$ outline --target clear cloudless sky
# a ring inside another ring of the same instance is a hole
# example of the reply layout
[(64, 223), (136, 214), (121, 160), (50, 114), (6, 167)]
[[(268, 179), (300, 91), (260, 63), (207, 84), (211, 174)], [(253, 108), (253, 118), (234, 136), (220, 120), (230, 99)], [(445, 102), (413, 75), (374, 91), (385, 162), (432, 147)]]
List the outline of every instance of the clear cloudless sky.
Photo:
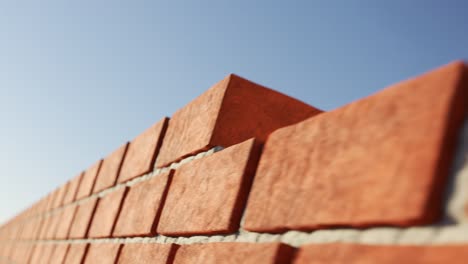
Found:
[(330, 110), (375, 92), (387, 86), (457, 59), (465, 59), (468, 55), (468, 1), (395, 0), (391, 1), (362, 0), (358, 1), (243, 1), (174, 1), (117, 1), (86, 0), (74, 1), (18, 1), (0, 2), (0, 222), (5, 221), (141, 132), (164, 116), (170, 115), (230, 73), (235, 73), (326, 110)]

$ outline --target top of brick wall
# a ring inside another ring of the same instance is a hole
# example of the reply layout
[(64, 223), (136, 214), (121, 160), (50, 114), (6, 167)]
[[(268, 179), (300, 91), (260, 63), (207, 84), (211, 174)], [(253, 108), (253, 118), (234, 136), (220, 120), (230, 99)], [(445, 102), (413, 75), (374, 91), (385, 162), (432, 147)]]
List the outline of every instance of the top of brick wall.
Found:
[[(455, 62), (415, 78), (393, 85), (365, 98), (328, 112), (324, 111), (235, 75), (228, 76), (168, 118), (162, 118), (130, 142), (125, 142), (114, 151), (88, 168), (1, 227), (0, 237), (15, 240), (52, 240), (114, 238), (164, 235), (172, 237), (228, 235), (246, 231), (272, 234), (293, 231), (307, 232), (329, 228), (409, 227), (436, 224), (442, 217), (443, 199), (458, 134), (466, 118), (468, 101), (468, 68), (463, 62)], [(291, 261), (295, 250), (279, 243), (251, 246), (240, 243), (216, 244), (175, 247), (169, 246), (158, 248), (164, 253), (159, 257), (179, 263), (217, 263), (231, 252), (239, 252), (239, 262), (254, 263), (261, 257), (268, 263)], [(64, 258), (99, 261), (101, 256), (111, 261), (135, 258), (136, 251), (151, 255), (152, 246), (103, 245), (77, 246), (55, 251), (47, 244), (42, 244), (29, 252), (28, 259), (45, 263), (58, 253)], [(313, 245), (299, 250), (297, 263), (305, 263), (317, 256), (333, 263), (334, 256)], [(322, 249), (338, 249), (348, 256), (358, 251), (379, 260), (380, 250), (369, 252), (367, 247), (332, 245)], [(263, 251), (264, 256), (250, 257), (241, 252)], [(458, 250), (440, 250), (452, 260)], [(401, 249), (397, 255), (412, 254), (413, 250)], [(10, 253), (17, 257), (27, 255)]]

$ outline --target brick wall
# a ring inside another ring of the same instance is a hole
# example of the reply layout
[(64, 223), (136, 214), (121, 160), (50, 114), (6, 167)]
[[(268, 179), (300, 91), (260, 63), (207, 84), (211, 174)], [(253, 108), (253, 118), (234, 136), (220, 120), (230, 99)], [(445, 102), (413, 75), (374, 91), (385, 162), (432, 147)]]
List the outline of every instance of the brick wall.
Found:
[(171, 118), (163, 118), (134, 139), (122, 145), (0, 227), (0, 263), (272, 263), (468, 263), (468, 123), (466, 117), (468, 101), (468, 67), (458, 61), (410, 80), (396, 84), (368, 97), (328, 112), (323, 112), (294, 99), (231, 74), (174, 114)]

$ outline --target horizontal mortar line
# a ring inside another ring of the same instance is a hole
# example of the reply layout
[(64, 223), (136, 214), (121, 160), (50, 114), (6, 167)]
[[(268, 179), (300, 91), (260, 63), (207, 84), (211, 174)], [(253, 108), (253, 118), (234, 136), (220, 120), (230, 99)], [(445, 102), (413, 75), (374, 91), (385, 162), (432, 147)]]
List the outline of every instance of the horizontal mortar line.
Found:
[(73, 202), (56, 208), (47, 212), (38, 214), (22, 220), (18, 221), (17, 225), (18, 224), (30, 221), (31, 219), (49, 216), (49, 215), (53, 215), (63, 210), (64, 208), (75, 205), (79, 205), (89, 200), (96, 198), (101, 198), (112, 192), (125, 187), (129, 187), (137, 183), (148, 180), (158, 175), (174, 169), (174, 170), (185, 164), (198, 159), (209, 156), (225, 148), (220, 146), (216, 146), (205, 151), (199, 152), (163, 167), (159, 168), (154, 167), (153, 171), (135, 178), (123, 183), (117, 184), (113, 186), (93, 194), (87, 197), (77, 200)]
[(50, 244), (117, 243), (125, 244), (138, 243), (179, 244), (179, 245), (200, 244), (223, 242), (270, 243), (279, 242), (295, 247), (299, 247), (306, 244), (322, 244), (338, 242), (377, 245), (415, 245), (468, 244), (468, 225), (455, 225), (453, 226), (432, 226), (401, 228), (389, 227), (381, 227), (365, 229), (340, 228), (338, 229), (323, 229), (310, 232), (298, 231), (287, 231), (283, 233), (275, 234), (268, 233), (252, 232), (241, 230), (236, 233), (224, 235), (210, 235), (180, 236), (176, 237), (160, 235), (149, 237), (104, 238), (73, 239), (59, 240), (17, 240), (3, 241), (3, 243)]

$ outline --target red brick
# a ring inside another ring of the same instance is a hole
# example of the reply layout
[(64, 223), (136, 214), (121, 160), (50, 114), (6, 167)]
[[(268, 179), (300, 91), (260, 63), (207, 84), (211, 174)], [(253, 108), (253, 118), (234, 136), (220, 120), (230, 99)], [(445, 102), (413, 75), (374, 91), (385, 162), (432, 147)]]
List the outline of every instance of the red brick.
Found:
[(73, 205), (71, 205), (64, 208), (63, 209), (60, 214), (60, 221), (57, 228), (56, 237), (58, 239), (64, 239), (68, 238), (72, 222), (77, 210), (77, 206)]
[(94, 215), (91, 227), (89, 233), (89, 237), (97, 238), (98, 237), (110, 237), (112, 233), (114, 228), (121, 209), (122, 203), (128, 189), (126, 188), (121, 188), (119, 189), (107, 194), (102, 198), (100, 198), (97, 207), (96, 211)]
[(114, 186), (117, 180), (122, 164), (124, 157), (128, 147), (129, 143), (126, 143), (120, 147), (107, 157), (103, 162), (101, 168), (97, 177), (96, 183), (94, 187), (94, 192), (98, 192), (110, 187)]
[(81, 180), (76, 197), (77, 200), (88, 197), (92, 194), (92, 190), (93, 190), (97, 175), (99, 172), (102, 163), (102, 159), (92, 166), (86, 171), (84, 173)]
[(46, 239), (54, 239), (56, 234), (57, 228), (60, 222), (60, 213), (54, 212), (51, 216), (50, 220), (48, 224), (47, 230), (45, 236)]
[[(17, 243), (15, 244), (14, 245), (15, 250), (14, 252), (10, 257), (11, 260), (13, 260), (13, 263), (28, 263), (30, 255), (32, 254), (33, 248), (34, 250), (33, 244), (27, 243)], [(0, 254), (0, 261), (2, 256)]]
[(56, 191), (56, 196), (54, 200), (54, 203), (53, 207), (56, 208), (57, 208), (63, 205), (64, 199), (66, 194), (68, 190), (69, 185), (67, 184), (64, 185), (59, 187)]
[(33, 264), (38, 263), (49, 263), (49, 261), (53, 252), (54, 248), (57, 245), (53, 244), (37, 244), (34, 248), (34, 250), (29, 263)]
[(65, 258), (68, 250), (70, 246), (69, 244), (57, 244), (55, 248), (49, 263), (52, 264), (60, 264), (64, 263)]
[(51, 215), (47, 215), (47, 216), (42, 217), (41, 229), (40, 229), (38, 237), (40, 239), (45, 239), (47, 238), (48, 230), (50, 227), (52, 219), (52, 217)]
[(174, 171), (169, 172), (160, 174), (155, 177), (131, 186), (123, 205), (121, 213), (116, 225), (113, 235), (116, 236), (126, 237), (131, 236), (146, 236), (155, 234), (154, 225), (159, 219), (162, 208), (162, 204), (166, 196), (167, 186)]
[(111, 243), (94, 243), (96, 244), (91, 244), (86, 255), (85, 260), (85, 264), (114, 264), (117, 260), (120, 249), (123, 244)]
[(343, 244), (322, 244), (308, 245), (304, 246), (299, 250), (296, 258), (293, 264), (339, 264), (343, 263), (352, 264), (372, 264), (376, 263), (383, 264), (392, 264), (396, 263), (403, 264), (438, 264), (443, 263), (460, 264), (464, 264), (468, 258), (468, 245), (454, 245), (432, 246), (431, 245), (419, 246), (375, 245)]
[(72, 223), (69, 234), (69, 238), (86, 238), (88, 233), (93, 215), (96, 207), (97, 199), (90, 199), (79, 205)]
[(165, 133), (168, 121), (168, 118), (164, 118), (135, 138), (129, 145), (119, 176), (118, 182), (124, 182), (152, 171), (154, 167), (155, 160), (159, 152), (160, 146)]
[(277, 243), (209, 243), (205, 244), (182, 245), (177, 251), (173, 264), (216, 264), (220, 263), (227, 264), (235, 264), (239, 263), (246, 264), (270, 264), (289, 263), (289, 261), (293, 256), (294, 250), (289, 246)]
[(88, 249), (89, 245), (90, 244), (71, 244), (66, 255), (66, 261), (63, 263), (70, 264), (80, 264), (84, 263), (84, 258)]
[(243, 208), (259, 155), (259, 144), (252, 139), (228, 148), (207, 157), (193, 161), (182, 166), (176, 171), (169, 188), (167, 197), (157, 229), (158, 233), (169, 235), (211, 234), (235, 232), (238, 228)]
[(150, 243), (146, 244), (133, 243), (129, 244), (125, 244), (123, 247), (117, 263), (120, 264), (131, 264), (135, 263), (142, 264), (154, 264), (159, 263), (163, 264), (168, 263), (172, 263), (173, 258), (175, 253), (178, 246), (174, 244), (162, 244)]
[(246, 212), (245, 228), (249, 230), (272, 232), (290, 229), (308, 230), (326, 226), (366, 226), (383, 225), (406, 226), (431, 223), (440, 215), (441, 195), (453, 151), (453, 140), (463, 120), (468, 88), (467, 69), (462, 63), (454, 63), (414, 79), (395, 85), (369, 97), (330, 112), (324, 113), (297, 124), (280, 129), (271, 134), (264, 148), (250, 196)]
[(68, 204), (76, 200), (76, 197), (80, 183), (84, 173), (81, 173), (75, 177), (67, 183), (68, 187), (67, 188), (67, 192), (65, 195), (63, 202), (63, 204)]
[(157, 161), (157, 167), (162, 167), (191, 154), (217, 146), (227, 147), (241, 142), (253, 137), (262, 140), (272, 131), (278, 128), (295, 123), (317, 114), (321, 111), (295, 99), (231, 74), (174, 114), (171, 118), (166, 136)]

